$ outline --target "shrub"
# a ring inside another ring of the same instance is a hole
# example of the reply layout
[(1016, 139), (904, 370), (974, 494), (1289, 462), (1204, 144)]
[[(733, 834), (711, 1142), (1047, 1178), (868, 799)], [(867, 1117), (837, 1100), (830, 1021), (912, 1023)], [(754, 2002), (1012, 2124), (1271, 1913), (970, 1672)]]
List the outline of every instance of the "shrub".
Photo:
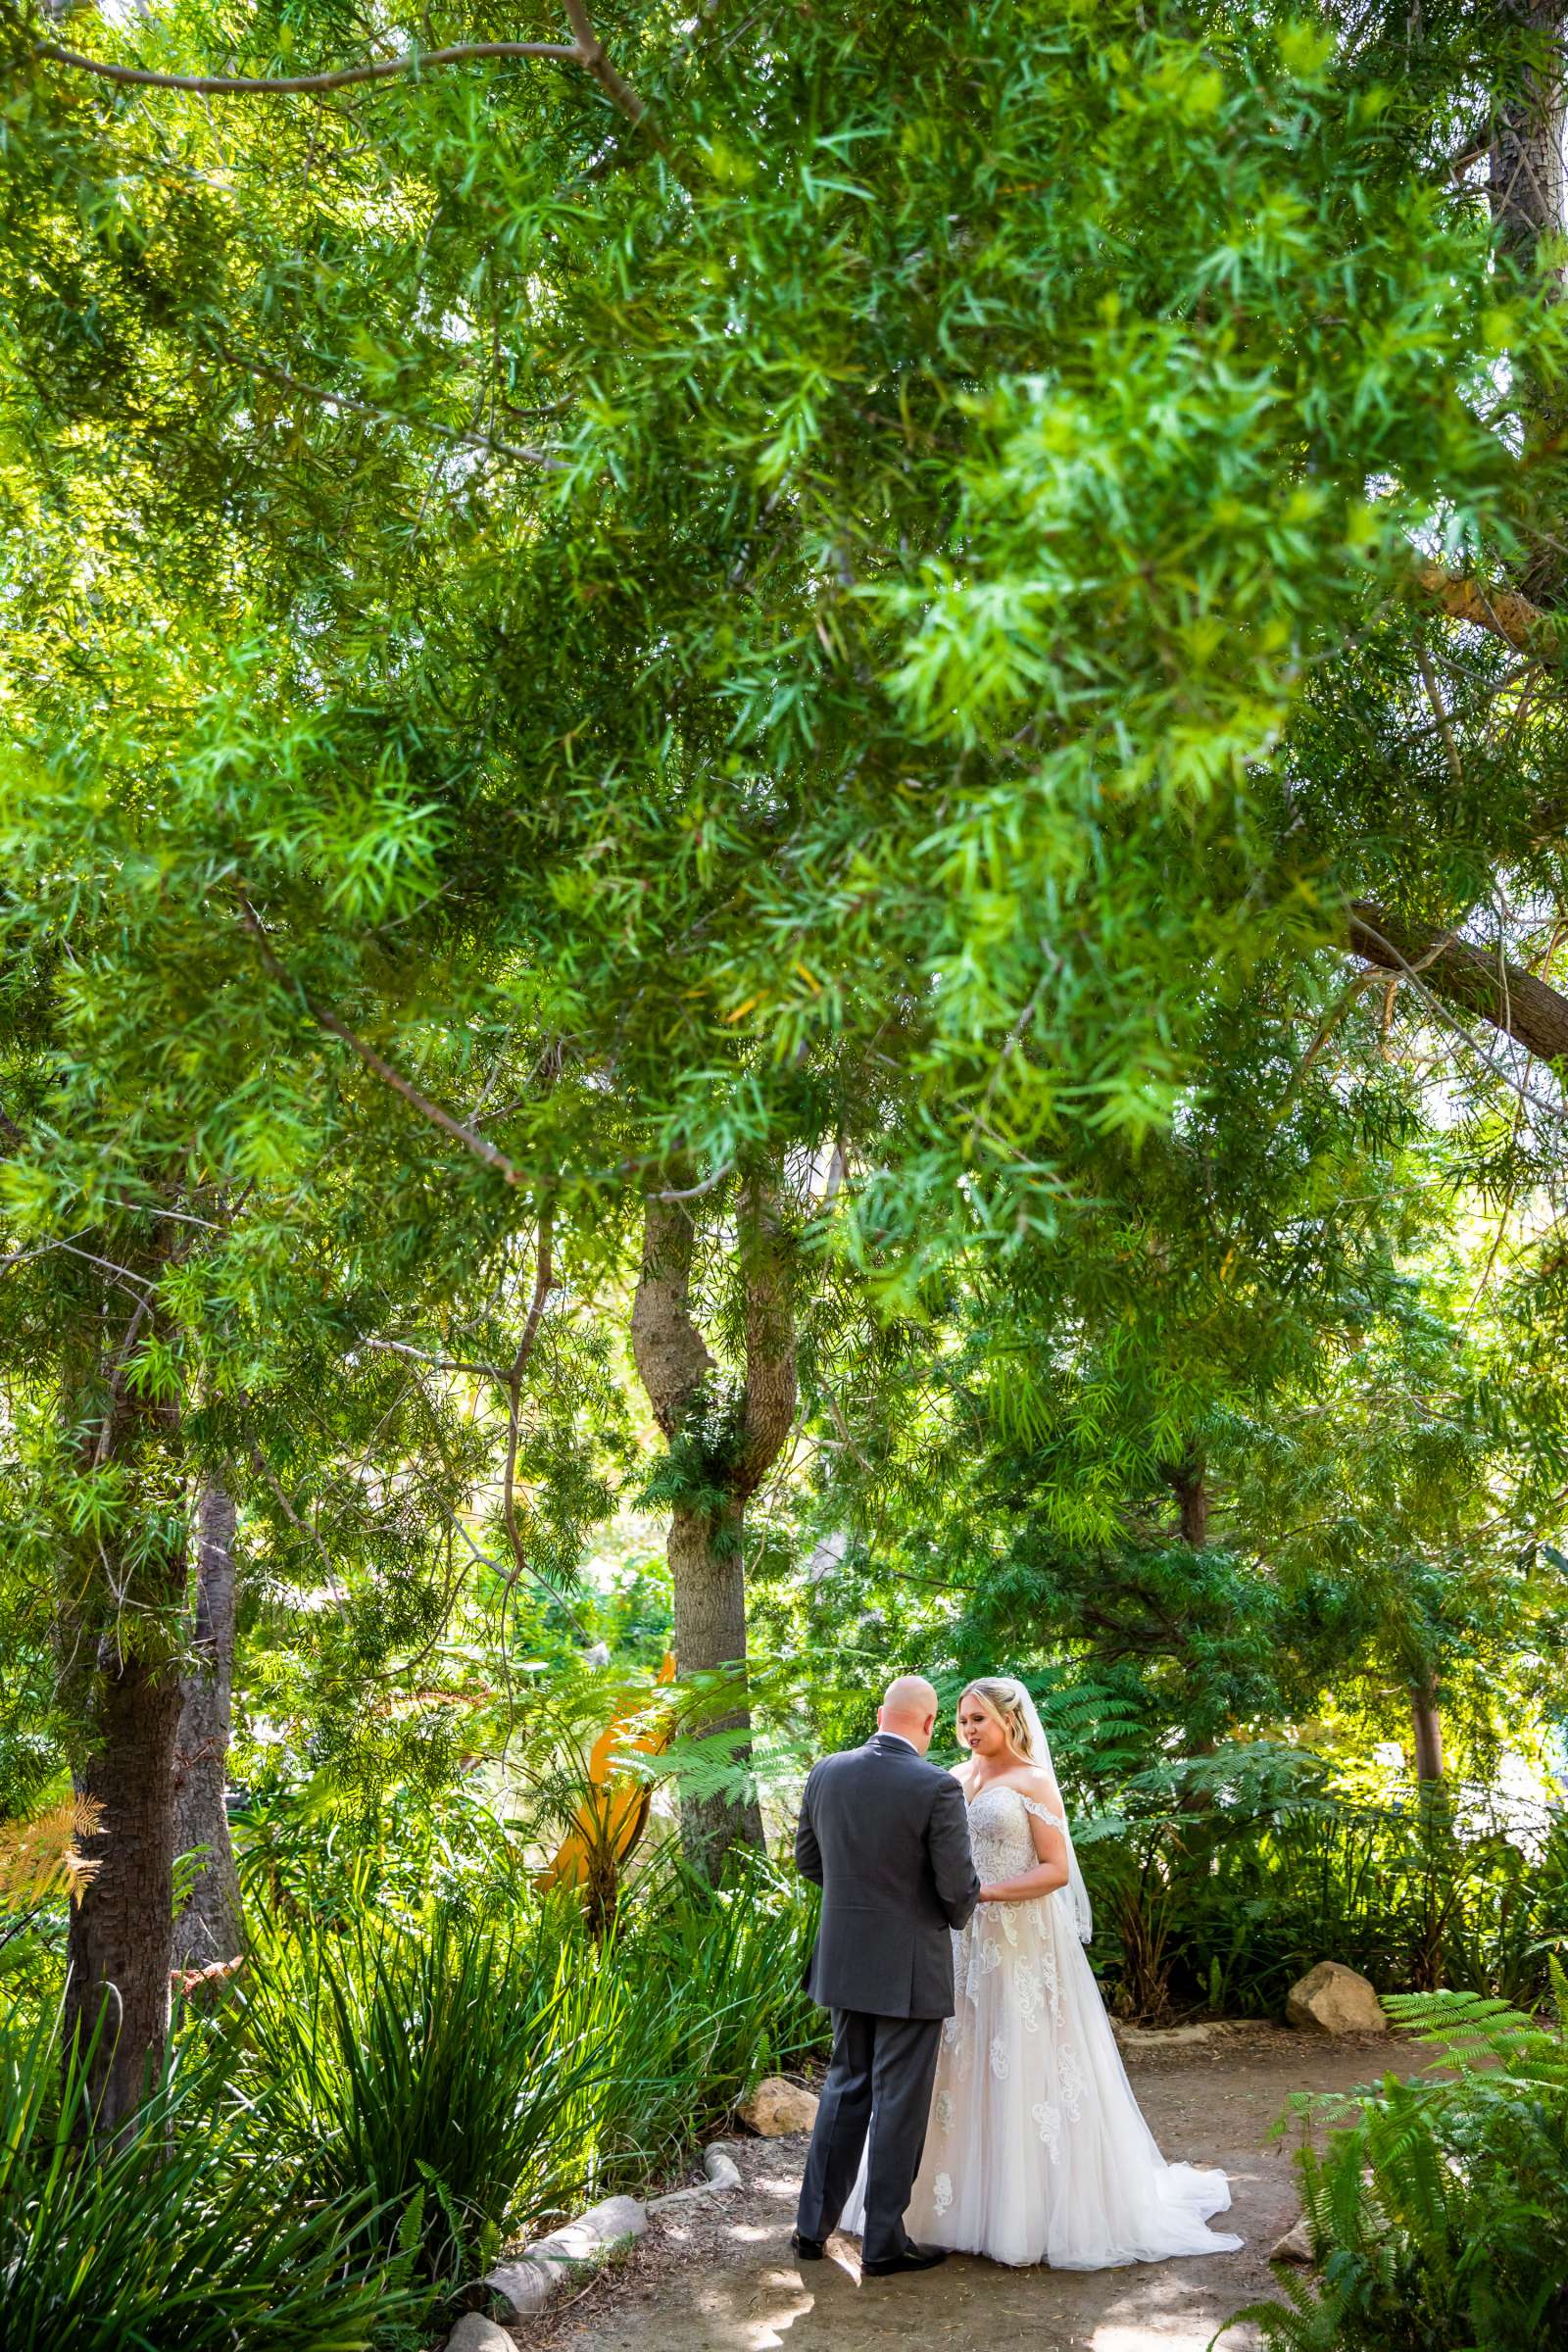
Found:
[(365, 2195), (310, 2203), (280, 2165), (249, 2162), (232, 2126), (224, 2126), (204, 2106), (199, 2074), (172, 2070), (113, 2148), (92, 2149), (86, 2053), (63, 2063), (59, 2016), (21, 2031), (10, 2015), (0, 2026), (0, 2277), (5, 2352), (126, 2352), (130, 2346), (156, 2346), (159, 2352), (363, 2352), (382, 2328), (413, 2312), (419, 2300), (406, 2279), (407, 2263), (376, 2250)]
[(1322, 1759), (1257, 1742), (1164, 1764), (1122, 1781), (1104, 1811), (1082, 1816), (1077, 1838), (1096, 1906), (1108, 1931), (1094, 1947), (1117, 2007), (1156, 2018), (1200, 2005), (1242, 2014), (1278, 2015), (1290, 1984), (1320, 1958), (1342, 1959), (1388, 1992), (1451, 1985), (1533, 2007), (1547, 1994), (1547, 1952), (1568, 1940), (1568, 1814), (1544, 1807), (1525, 1838), (1485, 1787), (1397, 1788), (1382, 1802), (1355, 1801), (1336, 1791)]
[[(1331, 2132), (1325, 2152), (1301, 2151), (1305, 2209), (1321, 2276), (1309, 2282), (1281, 2279), (1288, 2302), (1259, 2304), (1237, 2316), (1259, 2325), (1265, 2344), (1294, 2352), (1428, 2352), (1431, 2347), (1465, 2347), (1465, 2352), (1562, 2352), (1568, 2345), (1568, 2048), (1561, 2026), (1543, 2025), (1500, 2002), (1469, 1993), (1444, 1992), (1389, 2000), (1391, 2015), (1440, 2052), (1453, 2079), (1405, 2083), (1391, 2076), (1364, 2103), (1355, 2121)], [(1560, 2017), (1568, 2018), (1568, 1982), (1553, 1968)]]
[(560, 2209), (583, 2174), (573, 2118), (602, 2091), (614, 2041), (597, 2034), (593, 2005), (582, 2000), (575, 1927), (554, 1907), (537, 1911), (524, 1931), (508, 1934), (441, 1911), (427, 1927), (413, 1931), (367, 1905), (339, 1930), (289, 1932), (253, 1914), (251, 1966), (240, 2005), (236, 2043), (223, 2062), (259, 2145), (278, 2146), (314, 2195), (331, 2200), (368, 2188), (389, 2246), (414, 2212), (422, 2272), (439, 2280), (480, 2260), (510, 2221)]
[(570, 1898), (530, 1899), (510, 1922), (443, 1907), (414, 1926), (368, 1902), (345, 1919), (337, 1897), (325, 1931), (252, 1910), (252, 1962), (234, 2010), (213, 2049), (214, 2074), (228, 2079), (254, 2145), (280, 2148), (313, 2194), (331, 2200), (365, 2186), (380, 2211), (383, 2243), (416, 2227), (420, 2271), (431, 2283), (473, 2274), (501, 2238), (533, 2231), (581, 2200), (665, 2177), (768, 2068), (797, 2060), (821, 2042), (821, 2016), (799, 1989), (811, 1914), (796, 1887), (758, 1860), (723, 1891), (683, 1880), (623, 1916), (597, 1939)]

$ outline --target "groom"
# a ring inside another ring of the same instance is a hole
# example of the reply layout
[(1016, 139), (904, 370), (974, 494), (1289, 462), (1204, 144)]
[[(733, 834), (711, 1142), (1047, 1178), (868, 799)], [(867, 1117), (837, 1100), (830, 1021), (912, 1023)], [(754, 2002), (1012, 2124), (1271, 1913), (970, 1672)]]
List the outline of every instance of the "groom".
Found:
[(808, 1781), (799, 1819), (795, 1856), (802, 1873), (824, 1888), (819, 1932), (805, 1988), (833, 2014), (834, 2043), (807, 2164), (792, 2245), (800, 2260), (819, 2259), (854, 2185), (869, 2127), (862, 2272), (875, 2277), (928, 2269), (946, 2259), (944, 2251), (914, 2247), (902, 2224), (922, 2154), (943, 2021), (955, 2012), (952, 1931), (966, 1924), (979, 1897), (962, 1792), (952, 1776), (925, 1761), (937, 1715), (937, 1692), (919, 1676), (901, 1676), (890, 1685), (878, 1713), (878, 1732), (864, 1746), (817, 1762)]

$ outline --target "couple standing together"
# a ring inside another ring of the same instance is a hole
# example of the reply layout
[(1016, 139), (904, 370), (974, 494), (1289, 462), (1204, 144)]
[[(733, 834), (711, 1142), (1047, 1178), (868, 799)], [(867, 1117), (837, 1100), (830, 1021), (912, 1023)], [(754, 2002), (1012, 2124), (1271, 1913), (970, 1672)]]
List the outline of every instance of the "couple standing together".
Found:
[(801, 2260), (818, 2259), (835, 2227), (861, 2235), (865, 2275), (926, 2270), (959, 2249), (1005, 2263), (1082, 2269), (1237, 2249), (1242, 2240), (1210, 2231), (1206, 2218), (1231, 2202), (1224, 2174), (1165, 2163), (1135, 2101), (1086, 1953), (1091, 1915), (1043, 1730), (1027, 1690), (1011, 1679), (981, 1679), (962, 1692), (956, 1734), (969, 1758), (952, 1775), (926, 1761), (939, 1700), (928, 1682), (906, 1675), (889, 1686), (871, 1740), (814, 1766), (804, 1793), (797, 1838), (798, 1867), (823, 1889), (820, 1929), (806, 1986), (833, 2014), (834, 2041), (803, 2182), (793, 2245)]

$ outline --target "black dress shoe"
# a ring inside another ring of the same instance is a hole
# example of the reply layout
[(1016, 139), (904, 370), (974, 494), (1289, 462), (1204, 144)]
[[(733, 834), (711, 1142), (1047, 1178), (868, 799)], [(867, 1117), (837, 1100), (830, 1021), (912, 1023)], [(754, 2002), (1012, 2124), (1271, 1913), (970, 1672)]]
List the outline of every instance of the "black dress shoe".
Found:
[(939, 2266), (948, 2259), (948, 2250), (943, 2248), (924, 2248), (910, 2244), (899, 2255), (888, 2260), (862, 2261), (861, 2270), (862, 2276), (880, 2277), (926, 2271)]
[(798, 2259), (804, 2261), (818, 2261), (824, 2258), (824, 2242), (804, 2236), (798, 2231), (792, 2231), (791, 2241), (792, 2249)]

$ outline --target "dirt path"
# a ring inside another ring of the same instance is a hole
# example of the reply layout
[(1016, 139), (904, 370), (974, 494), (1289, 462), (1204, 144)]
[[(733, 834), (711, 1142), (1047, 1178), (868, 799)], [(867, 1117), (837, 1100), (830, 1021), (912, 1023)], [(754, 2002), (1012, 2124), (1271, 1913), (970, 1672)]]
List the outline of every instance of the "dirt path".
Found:
[[(1266, 2254), (1298, 2211), (1289, 2145), (1267, 2137), (1293, 2089), (1348, 2089), (1393, 2067), (1415, 2072), (1415, 2052), (1392, 2042), (1317, 2043), (1278, 2028), (1217, 2028), (1210, 2042), (1129, 2050), (1128, 2063), (1147, 2118), (1166, 2155), (1223, 2166), (1232, 2180), (1230, 2225), (1248, 2240), (1242, 2253), (1089, 2274), (1014, 2271), (964, 2256), (914, 2279), (859, 2281), (856, 2242), (836, 2237), (823, 2264), (799, 2266), (788, 2245), (805, 2140), (747, 2141), (740, 2152), (746, 2190), (653, 2217), (647, 2237), (623, 2269), (597, 2281), (575, 2306), (516, 2334), (526, 2352), (1201, 2352), (1232, 2312), (1270, 2289)], [(1259, 2340), (1250, 2327), (1227, 2331), (1221, 2352), (1249, 2352)]]

